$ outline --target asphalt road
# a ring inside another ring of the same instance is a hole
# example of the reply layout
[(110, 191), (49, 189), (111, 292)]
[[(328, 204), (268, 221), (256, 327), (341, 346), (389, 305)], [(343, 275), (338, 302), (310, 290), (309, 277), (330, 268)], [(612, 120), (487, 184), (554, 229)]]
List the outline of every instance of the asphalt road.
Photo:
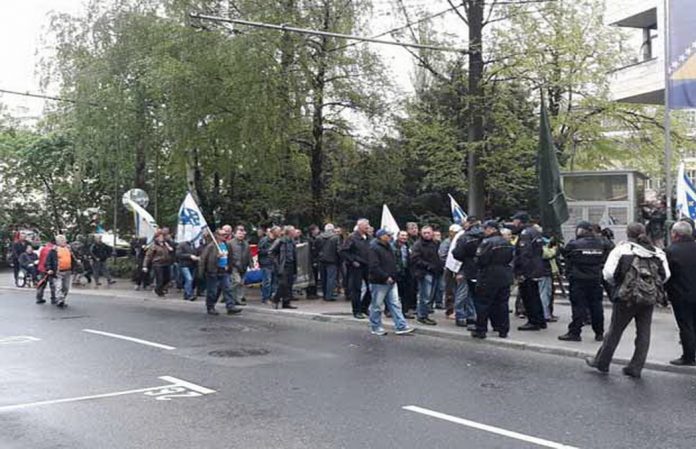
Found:
[[(195, 448), (542, 448), (693, 448), (696, 435), (696, 381), (690, 376), (645, 371), (641, 381), (624, 378), (617, 367), (608, 377), (589, 370), (579, 360), (414, 335), (378, 337), (339, 323), (327, 323), (247, 312), (236, 317), (212, 317), (176, 306), (176, 300), (140, 302), (97, 296), (72, 296), (68, 310), (35, 305), (29, 293), (4, 291), (0, 298), (0, 449)], [(144, 340), (139, 342), (113, 337), (102, 332)]]

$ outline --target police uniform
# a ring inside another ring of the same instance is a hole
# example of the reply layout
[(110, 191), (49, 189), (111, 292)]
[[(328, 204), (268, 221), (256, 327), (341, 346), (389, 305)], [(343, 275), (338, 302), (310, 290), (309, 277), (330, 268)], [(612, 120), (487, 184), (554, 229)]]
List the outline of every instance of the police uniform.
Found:
[(538, 330), (547, 328), (540, 296), (538, 282), (544, 275), (543, 246), (543, 237), (539, 231), (532, 226), (528, 226), (523, 228), (516, 243), (515, 252), (514, 269), (515, 275), (519, 277), (519, 293), (523, 302), (528, 322), (518, 330)]
[(501, 337), (506, 337), (510, 329), (509, 312), (509, 306), (510, 286), (513, 281), (513, 276), (511, 264), (513, 260), (514, 248), (506, 239), (502, 237), (495, 226), (496, 232), (484, 239), (477, 250), (477, 264), (479, 269), (477, 277), (477, 293), (475, 297), (476, 312), (477, 316), (474, 336), (479, 337), (485, 336), (489, 319), (493, 328), (498, 331)]

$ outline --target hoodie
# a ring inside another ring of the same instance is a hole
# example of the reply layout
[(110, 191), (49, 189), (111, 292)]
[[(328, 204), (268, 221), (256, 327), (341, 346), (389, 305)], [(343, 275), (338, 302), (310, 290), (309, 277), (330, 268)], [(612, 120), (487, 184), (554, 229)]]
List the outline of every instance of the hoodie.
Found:
[(635, 242), (628, 241), (622, 242), (611, 251), (607, 259), (602, 272), (604, 279), (613, 286), (621, 285), (625, 275), (632, 262), (634, 257), (649, 258), (655, 258), (659, 259), (662, 268), (661, 273), (664, 276), (663, 283), (667, 282), (671, 275), (668, 262), (665, 254), (661, 249), (646, 245), (642, 245)]

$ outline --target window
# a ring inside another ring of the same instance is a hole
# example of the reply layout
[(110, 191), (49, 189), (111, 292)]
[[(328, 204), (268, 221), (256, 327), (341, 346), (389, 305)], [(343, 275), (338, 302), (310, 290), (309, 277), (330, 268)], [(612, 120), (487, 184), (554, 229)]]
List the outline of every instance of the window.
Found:
[(624, 173), (623, 175), (599, 175), (577, 176), (566, 176), (564, 179), (564, 190), (569, 201), (628, 201), (628, 177)]

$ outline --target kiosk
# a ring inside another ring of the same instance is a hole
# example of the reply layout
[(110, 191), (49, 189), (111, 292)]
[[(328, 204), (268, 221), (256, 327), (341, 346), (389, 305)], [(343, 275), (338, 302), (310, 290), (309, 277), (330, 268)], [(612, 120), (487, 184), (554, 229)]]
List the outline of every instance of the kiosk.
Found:
[(575, 238), (575, 230), (577, 223), (584, 220), (594, 224), (599, 224), (604, 228), (608, 227), (613, 231), (616, 243), (626, 239), (626, 224), (635, 221), (641, 221), (641, 206), (644, 202), (646, 176), (635, 170), (612, 170), (610, 171), (588, 171), (566, 172), (562, 173), (562, 182), (567, 201), (570, 219), (561, 226), (565, 242)]

